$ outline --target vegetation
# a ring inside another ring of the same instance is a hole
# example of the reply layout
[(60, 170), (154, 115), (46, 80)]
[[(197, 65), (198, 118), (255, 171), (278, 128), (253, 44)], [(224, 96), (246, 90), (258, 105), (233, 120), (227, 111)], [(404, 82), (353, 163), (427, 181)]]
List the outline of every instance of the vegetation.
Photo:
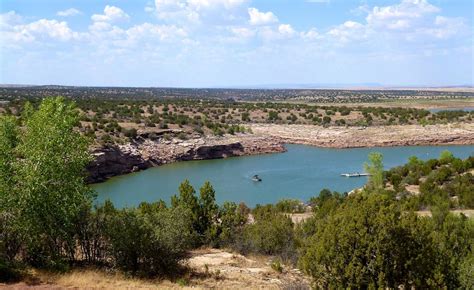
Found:
[[(13, 281), (20, 278), (25, 268), (34, 267), (66, 272), (72, 267), (83, 265), (119, 270), (133, 276), (146, 277), (172, 276), (180, 281), (188, 281), (180, 278), (188, 250), (202, 246), (223, 247), (244, 253), (254, 253), (274, 256), (271, 267), (277, 272), (283, 272), (283, 264), (297, 265), (312, 278), (315, 288), (393, 288), (400, 287), (464, 289), (473, 289), (474, 220), (450, 213), (449, 208), (473, 208), (473, 157), (463, 160), (456, 158), (448, 152), (443, 152), (439, 158), (425, 161), (412, 157), (406, 165), (383, 171), (382, 155), (370, 154), (367, 169), (371, 174), (369, 182), (361, 191), (350, 195), (323, 190), (308, 202), (313, 214), (305, 222), (295, 225), (289, 214), (305, 211), (307, 207), (296, 200), (283, 200), (274, 205), (259, 205), (251, 210), (244, 204), (226, 203), (218, 205), (215, 200), (215, 191), (208, 181), (201, 187), (198, 193), (186, 179), (168, 204), (162, 200), (152, 203), (142, 203), (138, 207), (117, 209), (109, 202), (94, 206), (94, 193), (84, 184), (85, 166), (89, 161), (88, 144), (91, 140), (76, 130), (81, 117), (73, 105), (62, 98), (47, 98), (36, 107), (26, 103), (20, 115), (0, 117), (0, 275), (1, 281)], [(433, 217), (420, 217), (414, 210), (429, 208)], [(419, 194), (409, 193), (407, 185), (419, 187)]]
[[(249, 98), (234, 99), (213, 97), (214, 91), (189, 91), (177, 89), (150, 89), (150, 92), (145, 92), (141, 89), (125, 88), (120, 89), (94, 88), (35, 88), (0, 89), (0, 114), (20, 116), (27, 101), (37, 107), (46, 92), (56, 95), (66, 95), (75, 100), (80, 113), (80, 122), (76, 126), (83, 134), (93, 139), (96, 145), (120, 144), (134, 140), (149, 139), (156, 140), (162, 138), (166, 134), (184, 140), (196, 135), (216, 135), (248, 133), (250, 129), (249, 124), (264, 123), (320, 125), (325, 126), (361, 126), (418, 124), (423, 125), (458, 122), (469, 122), (473, 120), (474, 112), (456, 111), (444, 111), (433, 113), (423, 109), (391, 108), (376, 107), (376, 102), (373, 107), (305, 104), (286, 102), (266, 102), (267, 97), (258, 98), (268, 92), (240, 90), (232, 91), (233, 97), (243, 94)], [(360, 100), (362, 94), (358, 91), (333, 91), (317, 90), (311, 94), (347, 94), (357, 96), (354, 100)], [(179, 91), (180, 98), (167, 98), (174, 90)], [(395, 94), (395, 92), (384, 91), (383, 96)], [(410, 96), (412, 92), (400, 92), (398, 94)], [(250, 102), (256, 92), (257, 102)], [(337, 98), (331, 101), (335, 102), (342, 99)], [(373, 92), (374, 96), (378, 96), (378, 92)], [(24, 94), (17, 94), (20, 90)]]

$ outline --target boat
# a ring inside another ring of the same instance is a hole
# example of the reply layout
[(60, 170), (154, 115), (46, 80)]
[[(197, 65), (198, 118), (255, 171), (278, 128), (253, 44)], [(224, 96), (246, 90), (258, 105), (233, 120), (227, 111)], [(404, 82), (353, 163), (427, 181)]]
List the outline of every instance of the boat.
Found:
[(370, 174), (366, 173), (361, 173), (358, 172), (354, 173), (345, 173), (341, 174), (341, 176), (348, 177), (355, 177), (370, 176)]
[(258, 175), (254, 175), (252, 178), (252, 181), (257, 182), (261, 182), (262, 180)]

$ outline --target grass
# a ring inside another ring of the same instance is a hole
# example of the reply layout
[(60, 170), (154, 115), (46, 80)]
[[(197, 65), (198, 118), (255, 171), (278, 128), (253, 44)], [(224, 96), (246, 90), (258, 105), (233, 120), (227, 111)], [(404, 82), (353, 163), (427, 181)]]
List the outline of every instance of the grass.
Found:
[(119, 289), (170, 289), (177, 288), (176, 284), (166, 280), (150, 280), (127, 277), (125, 274), (119, 273), (109, 273), (100, 269), (89, 268), (85, 269), (75, 269), (66, 273), (57, 273), (34, 269), (29, 269), (20, 283), (0, 285), (0, 289), (4, 286), (16, 288), (22, 288), (28, 286), (34, 286), (45, 287), (45, 289), (52, 287), (57, 288), (82, 288)]

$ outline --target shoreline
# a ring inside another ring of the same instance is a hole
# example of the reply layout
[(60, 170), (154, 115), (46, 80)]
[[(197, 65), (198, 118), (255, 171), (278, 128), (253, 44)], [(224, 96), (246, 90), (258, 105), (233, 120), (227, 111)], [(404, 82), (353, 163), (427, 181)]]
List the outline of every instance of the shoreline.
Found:
[(159, 139), (155, 140), (145, 139), (140, 139), (124, 145), (116, 145), (98, 149), (92, 152), (94, 160), (87, 168), (89, 175), (87, 182), (92, 184), (103, 182), (112, 177), (126, 174), (166, 164), (183, 161), (216, 159), (239, 156), (245, 156), (286, 152), (285, 144), (298, 144), (319, 147), (340, 149), (349, 148), (415, 146), (458, 145), (474, 145), (474, 124), (467, 124), (432, 125), (422, 126), (417, 125), (360, 127), (331, 127), (325, 128), (321, 126), (300, 125), (255, 124), (249, 125), (254, 134), (246, 134), (228, 135), (221, 137), (210, 136), (206, 137), (197, 136), (191, 139), (185, 140), (174, 138), (170, 140)]

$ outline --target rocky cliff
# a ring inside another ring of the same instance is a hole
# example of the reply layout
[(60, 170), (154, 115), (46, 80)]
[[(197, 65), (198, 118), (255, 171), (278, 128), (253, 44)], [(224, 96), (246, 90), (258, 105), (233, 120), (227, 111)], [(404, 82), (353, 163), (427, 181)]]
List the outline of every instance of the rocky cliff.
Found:
[(274, 138), (259, 137), (248, 135), (241, 135), (233, 137), (220, 137), (198, 138), (184, 141), (176, 139), (170, 140), (157, 139), (157, 140), (143, 139), (130, 144), (113, 146), (97, 149), (93, 151), (94, 160), (88, 167), (89, 177), (87, 182), (94, 183), (103, 181), (111, 177), (129, 173), (160, 165), (179, 161), (200, 160), (223, 158), (235, 156), (252, 155), (258, 154), (282, 152), (286, 151), (282, 143), (274, 141)]

